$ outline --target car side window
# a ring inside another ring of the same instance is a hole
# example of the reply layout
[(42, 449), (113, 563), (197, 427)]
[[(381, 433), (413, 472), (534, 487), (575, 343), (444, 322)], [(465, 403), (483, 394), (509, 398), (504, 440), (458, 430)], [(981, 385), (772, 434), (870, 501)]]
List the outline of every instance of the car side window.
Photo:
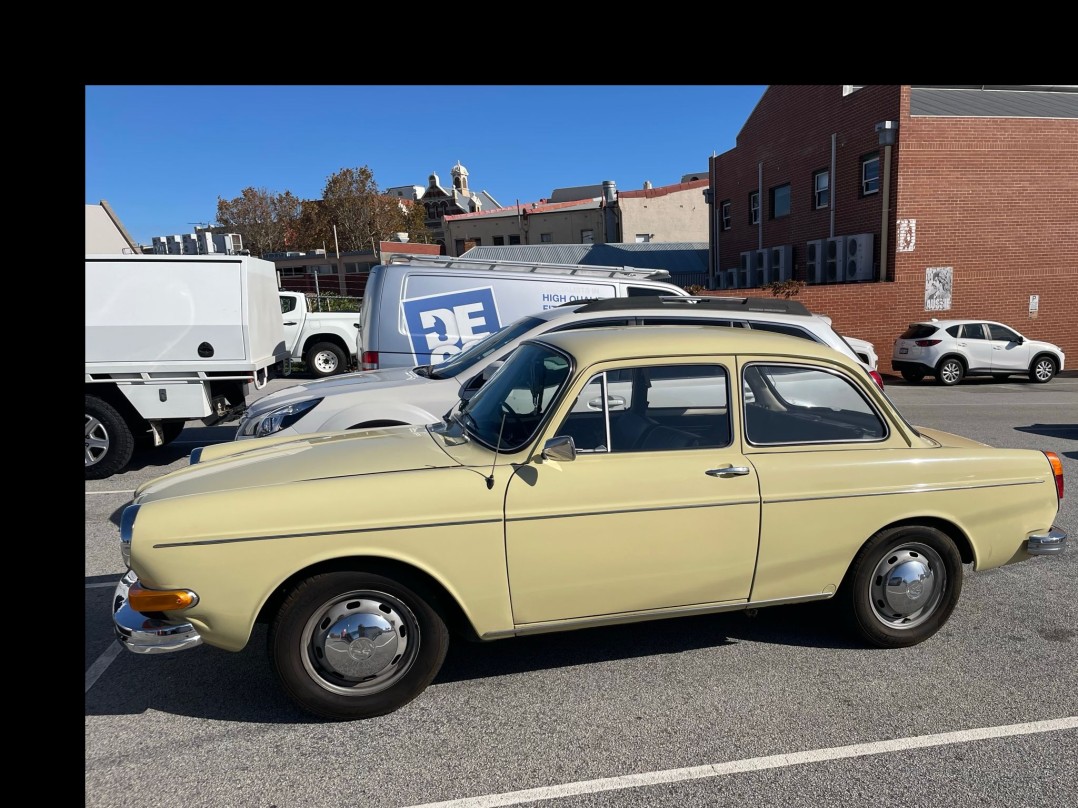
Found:
[(284, 314), (293, 311), (297, 306), (297, 299), (290, 296), (281, 296), (280, 299), (281, 313)]
[(962, 330), (962, 338), (969, 339), (975, 339), (980, 340), (985, 339), (984, 327), (979, 323), (968, 323), (963, 325)]
[(724, 366), (705, 364), (622, 368), (594, 375), (589, 381), (556, 434), (572, 436), (578, 452), (609, 453), (663, 451), (728, 446), (731, 441), (729, 413), (728, 372)]
[(758, 445), (860, 442), (883, 440), (888, 434), (886, 423), (857, 386), (844, 376), (823, 369), (800, 365), (750, 364), (743, 372), (745, 435), (750, 444)]
[(958, 338), (962, 327), (959, 325), (952, 325), (947, 328), (946, 331), (950, 336), (954, 338)]
[(987, 326), (990, 335), (990, 339), (1014, 342), (1018, 340), (1018, 334), (1012, 330), (1004, 326), (996, 324), (988, 324)]

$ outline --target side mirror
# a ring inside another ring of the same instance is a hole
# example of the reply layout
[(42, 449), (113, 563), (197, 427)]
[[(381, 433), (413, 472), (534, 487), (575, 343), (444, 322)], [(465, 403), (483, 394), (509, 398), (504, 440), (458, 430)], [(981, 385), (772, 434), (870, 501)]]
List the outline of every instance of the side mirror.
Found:
[(570, 436), (557, 436), (548, 440), (545, 444), (542, 453), (543, 459), (566, 462), (575, 460), (576, 452), (574, 439)]
[(1023, 336), (1020, 335), (1016, 337), (1015, 342), (1020, 345), (1024, 343), (1024, 341), (1025, 341)]

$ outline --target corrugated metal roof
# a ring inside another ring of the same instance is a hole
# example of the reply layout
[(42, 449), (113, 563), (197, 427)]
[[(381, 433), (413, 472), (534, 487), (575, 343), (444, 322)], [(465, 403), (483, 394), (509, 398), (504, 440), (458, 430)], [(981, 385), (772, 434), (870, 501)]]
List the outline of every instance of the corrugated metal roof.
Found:
[(708, 273), (708, 244), (704, 242), (651, 242), (647, 243), (601, 244), (551, 244), (496, 246), (477, 246), (465, 252), (461, 257), (485, 260), (505, 260), (597, 266), (630, 266), (642, 269), (666, 269), (673, 275), (680, 273)]
[(1012, 89), (992, 88), (911, 86), (910, 99), (910, 115), (915, 116), (1023, 118), (1028, 117), (1070, 119), (1078, 118), (1078, 86), (1061, 85), (1046, 89)]

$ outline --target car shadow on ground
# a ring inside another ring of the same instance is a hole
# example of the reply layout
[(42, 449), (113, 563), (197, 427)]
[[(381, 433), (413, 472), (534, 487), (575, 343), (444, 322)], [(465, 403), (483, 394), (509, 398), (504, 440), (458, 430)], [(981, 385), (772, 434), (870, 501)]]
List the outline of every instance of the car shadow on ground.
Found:
[[(1078, 440), (1078, 424), (1033, 424), (1028, 426), (1018, 426), (1013, 428), (1017, 431), (1057, 438), (1062, 438), (1072, 440)], [(1071, 457), (1071, 452), (1066, 454)]]

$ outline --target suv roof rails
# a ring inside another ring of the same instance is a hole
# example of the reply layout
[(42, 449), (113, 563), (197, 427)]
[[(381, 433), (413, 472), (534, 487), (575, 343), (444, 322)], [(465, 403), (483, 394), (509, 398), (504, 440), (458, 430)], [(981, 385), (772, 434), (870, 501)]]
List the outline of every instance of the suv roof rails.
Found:
[(386, 265), (400, 264), (427, 265), (434, 267), (472, 269), (515, 272), (531, 272), (543, 274), (560, 274), (629, 279), (658, 280), (671, 283), (671, 273), (664, 269), (641, 269), (628, 266), (600, 266), (518, 261), (475, 259), (396, 253), (389, 256), (385, 261)]
[(690, 309), (728, 311), (747, 311), (809, 316), (813, 316), (812, 312), (800, 302), (784, 299), (760, 297), (736, 297), (651, 295), (634, 297), (614, 297), (586, 302), (577, 310), (582, 312), (607, 311), (629, 309)]

